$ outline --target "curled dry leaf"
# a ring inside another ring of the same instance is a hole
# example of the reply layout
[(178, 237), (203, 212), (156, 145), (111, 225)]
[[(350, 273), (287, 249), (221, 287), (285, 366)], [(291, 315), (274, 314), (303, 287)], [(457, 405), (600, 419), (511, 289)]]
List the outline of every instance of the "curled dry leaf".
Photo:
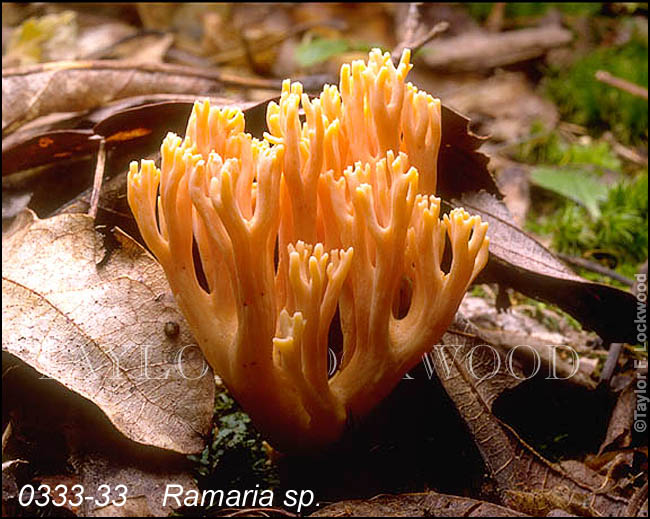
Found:
[[(3, 338), (2, 347), (43, 374), (56, 380), (95, 403), (122, 433), (134, 441), (183, 453), (199, 452), (203, 447), (203, 437), (209, 430), (212, 414), (214, 387), (213, 377), (169, 291), (164, 275), (156, 262), (136, 243), (121, 232), (115, 232), (120, 247), (110, 253), (105, 252), (91, 218), (85, 215), (66, 214), (40, 221), (31, 211), (21, 214), (14, 230), (3, 240), (2, 277)], [(169, 338), (164, 331), (168, 321), (179, 324), (179, 335)]]
[(620, 392), (616, 404), (612, 413), (607, 431), (606, 437), (599, 450), (599, 454), (617, 448), (625, 448), (629, 447), (632, 441), (632, 433), (637, 402), (637, 395), (635, 392), (635, 386), (630, 379), (629, 384)]
[(160, 64), (147, 65), (126, 63), (117, 61), (73, 61), (69, 62), (55, 62), (33, 66), (2, 70), (2, 129), (4, 134), (37, 117), (48, 113), (80, 111), (92, 109), (117, 99), (157, 92), (186, 94), (191, 93), (202, 94), (219, 89), (222, 84), (217, 74), (185, 67)]
[(97, 150), (99, 145), (99, 140), (93, 138), (93, 130), (83, 129), (75, 129), (71, 130), (54, 130), (28, 137), (14, 146), (8, 145), (3, 147), (3, 164), (2, 173), (3, 177), (19, 171), (50, 164), (57, 161), (81, 157)]
[[(603, 492), (605, 478), (581, 463), (572, 461), (555, 464), (545, 459), (519, 438), (514, 430), (499, 420), (492, 412), (492, 404), (504, 389), (515, 386), (521, 381), (513, 377), (492, 376), (497, 350), (488, 348), (474, 348), (481, 343), (474, 328), (469, 322), (458, 317), (443, 338), (443, 343), (456, 346), (445, 350), (435, 358), (434, 366), (442, 384), (466, 423), (494, 482), (503, 504), (530, 515), (544, 515), (557, 508), (579, 515), (595, 515), (616, 516), (622, 513), (629, 501), (621, 496)], [(463, 362), (473, 350), (474, 356), (471, 363)], [(505, 364), (505, 359), (501, 359), (501, 366)]]
[(481, 388), (481, 398), (485, 408), (491, 412), (492, 405), (501, 394), (506, 390), (515, 388), (526, 379), (527, 375), (518, 361), (514, 359), (511, 367), (515, 377), (504, 368), (505, 364), (503, 360), (504, 352), (500, 347), (489, 343), (485, 338), (481, 336), (481, 331), (472, 324), (461, 312), (457, 312), (454, 320), (441, 340), (441, 345), (433, 349), (434, 366), (437, 374), (446, 390), (449, 392), (448, 384), (454, 384), (453, 378), (458, 376), (461, 368), (463, 375), (473, 378), (473, 383)]
[[(184, 131), (195, 100), (207, 98), (217, 106), (236, 106), (245, 111), (249, 119), (256, 121), (260, 119), (257, 108), (267, 103), (239, 102), (225, 97), (158, 94), (147, 96), (136, 96), (112, 103), (95, 110), (83, 117), (77, 117), (69, 121), (76, 126), (86, 126), (90, 123), (94, 124), (93, 129), (81, 128), (52, 128), (47, 125), (30, 128), (25, 127), (2, 140), (2, 175), (6, 176), (27, 169), (81, 157), (97, 151), (100, 138), (105, 138), (107, 149), (111, 151), (136, 144), (140, 150), (136, 153), (143, 155), (158, 147), (160, 142), (169, 131), (180, 134)], [(33, 120), (28, 127), (38, 122)], [(261, 136), (263, 130), (258, 131)]]
[(501, 200), (502, 196), (492, 175), (487, 168), (490, 157), (476, 150), (485, 142), (486, 138), (477, 135), (469, 130), (470, 119), (443, 104), (441, 112), (442, 128), (441, 143), (438, 160), (438, 182), (436, 195), (446, 200), (455, 197), (459, 197), (466, 192), (485, 190)]

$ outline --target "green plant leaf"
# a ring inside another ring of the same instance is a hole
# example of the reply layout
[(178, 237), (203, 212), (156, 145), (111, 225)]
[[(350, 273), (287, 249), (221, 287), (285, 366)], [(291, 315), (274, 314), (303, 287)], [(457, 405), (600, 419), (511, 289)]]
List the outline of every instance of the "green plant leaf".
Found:
[(607, 198), (608, 187), (600, 181), (598, 177), (581, 170), (563, 168), (539, 167), (534, 169), (531, 174), (531, 181), (538, 186), (570, 199), (583, 206), (594, 219), (600, 217), (600, 209), (599, 204)]
[(309, 41), (302, 42), (296, 49), (296, 56), (299, 64), (303, 67), (307, 67), (327, 61), (331, 57), (347, 51), (351, 48), (349, 42), (344, 39), (315, 38)]

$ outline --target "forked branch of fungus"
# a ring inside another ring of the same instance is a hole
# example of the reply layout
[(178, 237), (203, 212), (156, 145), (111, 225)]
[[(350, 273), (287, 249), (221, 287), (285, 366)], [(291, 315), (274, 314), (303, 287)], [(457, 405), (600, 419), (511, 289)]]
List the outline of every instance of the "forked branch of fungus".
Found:
[[(239, 109), (210, 107), (207, 102), (195, 104), (184, 139), (170, 133), (162, 143), (160, 169), (151, 161), (130, 164), (128, 199), (145, 241), (163, 266), (174, 295), (207, 359), (260, 430), (278, 449), (295, 451), (327, 445), (339, 439), (349, 418), (364, 416), (388, 394), (402, 378), (440, 338), (452, 320), (466, 289), (488, 260), (487, 224), (459, 208), (440, 218), (440, 200), (435, 197), (437, 158), (441, 135), (440, 101), (404, 81), (411, 66), (407, 49), (396, 68), (388, 55), (373, 49), (366, 64), (361, 60), (342, 67), (339, 86), (325, 86), (319, 98), (309, 99), (299, 83), (284, 82), (279, 104), (270, 103), (267, 112), (268, 132), (261, 141), (244, 132), (244, 115)], [(338, 308), (343, 339), (342, 360), (334, 376), (328, 377), (328, 340), (331, 323)], [(440, 267), (447, 237), (451, 248), (451, 266), (446, 274)], [(409, 286), (407, 307), (398, 312), (405, 286)], [(200, 258), (199, 275), (193, 256), (194, 242)], [(302, 124), (298, 115), (301, 106), (307, 119)]]

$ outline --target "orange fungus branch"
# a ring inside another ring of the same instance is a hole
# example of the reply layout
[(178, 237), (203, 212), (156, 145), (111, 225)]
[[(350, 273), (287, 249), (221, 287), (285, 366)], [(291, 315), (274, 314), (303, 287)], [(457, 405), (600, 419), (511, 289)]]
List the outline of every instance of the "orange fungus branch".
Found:
[[(261, 141), (244, 132), (244, 115), (239, 109), (210, 107), (208, 102), (194, 104), (184, 140), (170, 133), (162, 143), (160, 169), (151, 160), (131, 163), (127, 197), (145, 241), (164, 268), (172, 290), (206, 358), (259, 428), (279, 450), (311, 449), (332, 443), (340, 437), (349, 418), (365, 416), (441, 337), (449, 325), (468, 286), (485, 265), (488, 253), (487, 223), (459, 208), (440, 218), (440, 201), (435, 195), (441, 128), (440, 101), (404, 81), (410, 68), (408, 49), (396, 68), (388, 55), (373, 49), (367, 63), (356, 61), (341, 68), (339, 87), (326, 85), (319, 97), (310, 100), (299, 83), (284, 82), (280, 102), (268, 104), (267, 131)], [(330, 326), (338, 308), (343, 339), (341, 364), (333, 377), (328, 376), (328, 341)], [(395, 308), (405, 281), (410, 287), (408, 308), (398, 314)], [(452, 259), (449, 273), (441, 270), (441, 260), (448, 240)], [(206, 283), (199, 282), (193, 252), (195, 243)], [(299, 120), (301, 107), (306, 121)]]

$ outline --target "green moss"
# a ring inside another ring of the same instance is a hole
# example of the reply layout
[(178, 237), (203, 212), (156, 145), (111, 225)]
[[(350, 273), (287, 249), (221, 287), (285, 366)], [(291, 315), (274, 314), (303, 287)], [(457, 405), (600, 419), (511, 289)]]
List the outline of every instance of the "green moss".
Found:
[(544, 311), (546, 309), (546, 305), (542, 302), (534, 301), (530, 309), (526, 308), (522, 309), (523, 313), (528, 315), (542, 324), (547, 329), (556, 332), (560, 331), (561, 327), (559, 321), (555, 317)]
[(577, 142), (568, 142), (562, 138), (558, 132), (547, 130), (541, 123), (537, 122), (531, 126), (531, 136), (529, 140), (519, 145), (515, 152), (515, 159), (520, 162), (531, 164), (549, 164), (561, 166), (572, 164), (586, 166), (599, 172), (610, 170), (619, 171), (622, 167), (622, 163), (608, 142), (601, 140), (594, 140), (587, 136), (583, 137)]
[(256, 483), (262, 488), (275, 488), (279, 484), (278, 475), (269, 460), (260, 435), (253, 427), (249, 417), (238, 405), (226, 390), (223, 389), (216, 394), (215, 409), (215, 425), (211, 433), (211, 439), (200, 456), (189, 456), (196, 464), (200, 486), (204, 488), (255, 488)]
[[(609, 265), (625, 276), (632, 277), (639, 264), (647, 258), (648, 250), (648, 174), (646, 169), (637, 175), (635, 179), (623, 179), (608, 190), (606, 199), (600, 204), (600, 217), (592, 218), (584, 208), (568, 200), (560, 199), (556, 201), (556, 209), (544, 214), (530, 213), (526, 228), (536, 234), (552, 236), (552, 246), (556, 251), (577, 256), (587, 256), (592, 255), (609, 258), (614, 263)], [(605, 279), (592, 273), (584, 276), (600, 281)]]
[[(602, 8), (602, 3), (593, 3), (589, 2), (579, 3), (550, 3), (528, 2), (512, 2), (506, 4), (505, 15), (508, 18), (514, 18), (544, 15), (549, 9), (554, 8), (565, 14), (574, 15), (593, 15), (599, 13)], [(466, 5), (469, 11), (470, 15), (479, 21), (484, 21), (489, 15), (493, 7), (494, 3), (467, 3)]]
[(477, 285), (472, 285), (469, 290), (470, 295), (476, 297), (486, 298), (490, 298), (490, 296), (483, 286), (481, 285), (475, 284)]
[(596, 80), (594, 76), (597, 70), (604, 70), (616, 76), (647, 88), (648, 84), (648, 46), (647, 35), (640, 35), (637, 31), (632, 39), (624, 45), (599, 48), (583, 58), (576, 61), (571, 67), (551, 69), (543, 82), (544, 90), (557, 105), (563, 119), (585, 126), (591, 132), (596, 134), (605, 130), (611, 130), (619, 141), (628, 144), (648, 143), (648, 104), (645, 100)]
[[(534, 165), (531, 169), (531, 183), (545, 190), (535, 193), (525, 227), (539, 236), (551, 236), (551, 246), (555, 251), (594, 260), (605, 260), (607, 266), (628, 277), (633, 277), (636, 268), (647, 258), (648, 240), (648, 186), (647, 169), (639, 171), (637, 165), (621, 162), (608, 142), (584, 136), (574, 142), (568, 142), (558, 131), (548, 130), (539, 122), (532, 126), (530, 139), (513, 151), (513, 158), (517, 161)], [(601, 282), (614, 283), (608, 278), (584, 270), (579, 273), (586, 278)], [(613, 186), (602, 183), (605, 174), (611, 179), (615, 174)]]

